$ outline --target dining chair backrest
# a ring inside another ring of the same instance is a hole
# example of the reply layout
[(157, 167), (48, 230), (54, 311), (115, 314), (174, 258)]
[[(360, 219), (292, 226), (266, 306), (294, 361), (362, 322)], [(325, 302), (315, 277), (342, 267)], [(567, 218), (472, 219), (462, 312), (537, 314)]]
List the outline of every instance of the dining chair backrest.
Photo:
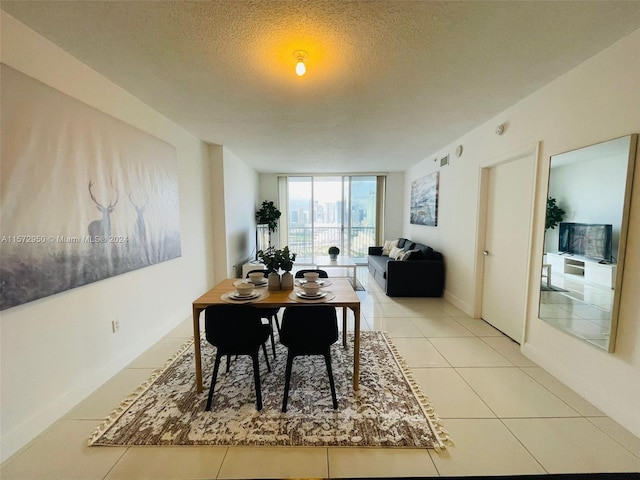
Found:
[(298, 356), (315, 355), (320, 355), (324, 357), (330, 384), (332, 403), (334, 409), (338, 408), (337, 398), (331, 363), (331, 356), (330, 347), (338, 340), (338, 332), (336, 308), (326, 305), (315, 305), (311, 306), (299, 306), (287, 307), (283, 315), (280, 338), (282, 344), (288, 348), (287, 359), (287, 364), (285, 372), (285, 387), (282, 406), (282, 412), (287, 412), (288, 397), (291, 384), (291, 379), (293, 359)]
[(222, 349), (229, 354), (244, 353), (263, 344), (268, 337), (268, 330), (265, 329), (261, 319), (262, 315), (258, 309), (248, 305), (215, 305), (207, 307), (205, 311), (205, 329), (206, 339), (213, 345)]
[(295, 278), (304, 278), (304, 273), (317, 273), (319, 274), (319, 278), (329, 278), (328, 274), (325, 270), (317, 269), (301, 269), (303, 270), (298, 270), (295, 274)]
[(266, 348), (264, 344), (269, 337), (271, 330), (270, 326), (262, 323), (260, 310), (248, 305), (239, 305), (228, 304), (224, 305), (213, 305), (205, 308), (205, 333), (207, 341), (217, 347), (212, 378), (205, 410), (209, 411), (213, 404), (213, 398), (220, 361), (223, 356), (227, 356), (227, 371), (229, 371), (230, 355), (249, 355), (252, 359), (257, 410), (262, 410), (262, 399), (258, 358), (258, 353), (261, 346), (264, 353), (267, 368), (270, 372)]
[(297, 354), (319, 354), (338, 340), (338, 332), (336, 308), (326, 305), (315, 305), (313, 306), (294, 306), (286, 308), (283, 315), (280, 336), (281, 343)]
[(253, 273), (263, 273), (263, 274), (265, 278), (268, 277), (268, 270), (264, 269), (255, 269), (248, 272), (247, 273), (245, 278), (249, 278), (249, 275)]

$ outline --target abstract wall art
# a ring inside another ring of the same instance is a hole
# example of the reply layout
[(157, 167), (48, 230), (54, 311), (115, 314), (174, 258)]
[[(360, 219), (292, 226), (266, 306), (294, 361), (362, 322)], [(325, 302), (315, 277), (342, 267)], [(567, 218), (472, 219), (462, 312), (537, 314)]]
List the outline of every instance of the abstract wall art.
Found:
[(412, 182), (411, 187), (410, 212), (410, 223), (414, 224), (432, 226), (437, 226), (438, 208), (439, 172), (435, 172), (418, 179)]

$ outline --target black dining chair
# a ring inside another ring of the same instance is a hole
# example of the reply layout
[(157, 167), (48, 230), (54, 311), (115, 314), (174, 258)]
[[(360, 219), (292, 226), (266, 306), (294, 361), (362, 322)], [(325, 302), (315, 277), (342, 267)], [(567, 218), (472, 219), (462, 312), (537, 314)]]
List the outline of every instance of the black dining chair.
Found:
[[(316, 272), (319, 273), (319, 278), (327, 279), (329, 278), (328, 274), (325, 270), (319, 269), (301, 269), (295, 273), (294, 277), (300, 279), (304, 278), (304, 273), (312, 273)], [(347, 345), (346, 339), (347, 333), (347, 320), (345, 315), (343, 318), (343, 345), (346, 349)]]
[(265, 345), (270, 333), (270, 326), (262, 323), (262, 318), (259, 310), (249, 305), (215, 305), (205, 308), (205, 333), (207, 341), (217, 348), (213, 373), (207, 401), (206, 410), (211, 410), (214, 391), (221, 358), (227, 355), (227, 372), (229, 368), (229, 356), (234, 355), (248, 355), (252, 357), (256, 397), (256, 404), (257, 410), (262, 410), (262, 400), (258, 357), (258, 353), (261, 345), (264, 353), (268, 371), (271, 372)]
[(300, 278), (304, 278), (304, 274), (307, 273), (317, 273), (319, 274), (319, 278), (328, 278), (328, 274), (325, 270), (317, 269), (300, 269), (302, 270), (298, 270), (295, 274), (294, 277), (300, 279)]
[(288, 348), (286, 369), (285, 388), (282, 407), (282, 412), (286, 412), (292, 371), (293, 359), (298, 356), (320, 355), (324, 357), (329, 378), (332, 400), (334, 410), (338, 407), (331, 362), (330, 346), (334, 344), (338, 338), (337, 316), (335, 308), (325, 305), (315, 305), (313, 306), (295, 306), (285, 308), (282, 321), (280, 342)]
[[(276, 357), (276, 353), (274, 335), (273, 331), (274, 329), (274, 323), (279, 335), (280, 333), (280, 326), (277, 315), (280, 309), (281, 308), (267, 308), (259, 307), (257, 304), (256, 307), (260, 310), (262, 317), (269, 321), (270, 327), (270, 334), (272, 350), (274, 359)], [(255, 269), (247, 272), (246, 278), (249, 278), (250, 273), (262, 273), (266, 279), (268, 276), (268, 271), (265, 269)]]

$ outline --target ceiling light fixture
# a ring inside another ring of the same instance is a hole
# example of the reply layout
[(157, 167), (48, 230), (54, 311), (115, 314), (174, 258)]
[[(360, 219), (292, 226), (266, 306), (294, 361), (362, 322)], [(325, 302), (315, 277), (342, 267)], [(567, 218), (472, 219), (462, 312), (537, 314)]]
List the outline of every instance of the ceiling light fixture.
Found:
[(296, 57), (297, 61), (295, 69), (297, 75), (301, 77), (301, 76), (305, 75), (306, 71), (305, 59), (309, 56), (307, 52), (303, 50), (298, 50), (293, 53), (294, 57)]

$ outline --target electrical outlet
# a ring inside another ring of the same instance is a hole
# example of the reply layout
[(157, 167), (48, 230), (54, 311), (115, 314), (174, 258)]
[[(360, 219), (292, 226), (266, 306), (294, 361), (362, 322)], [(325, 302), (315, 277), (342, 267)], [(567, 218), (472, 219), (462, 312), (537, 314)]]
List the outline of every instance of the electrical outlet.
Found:
[(119, 319), (118, 321), (117, 319), (112, 321), (112, 332), (115, 333), (119, 331), (120, 327)]

